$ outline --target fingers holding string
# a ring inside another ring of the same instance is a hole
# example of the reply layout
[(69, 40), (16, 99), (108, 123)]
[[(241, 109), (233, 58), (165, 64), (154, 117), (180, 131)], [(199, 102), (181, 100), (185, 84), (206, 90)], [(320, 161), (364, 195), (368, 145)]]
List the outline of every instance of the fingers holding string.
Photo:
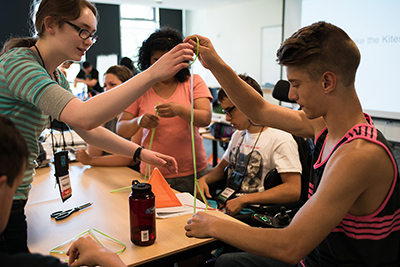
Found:
[(193, 60), (193, 56), (192, 45), (187, 43), (182, 43), (177, 45), (172, 49), (166, 53), (149, 68), (148, 70), (152, 69), (154, 71), (151, 73), (155, 74), (155, 80), (160, 80), (158, 81), (164, 80), (176, 74), (180, 70), (189, 67), (189, 61)]
[(183, 62), (187, 64), (188, 64), (188, 62), (193, 60), (193, 45), (188, 43), (180, 43), (170, 50), (169, 53), (175, 57), (178, 61), (179, 62)]

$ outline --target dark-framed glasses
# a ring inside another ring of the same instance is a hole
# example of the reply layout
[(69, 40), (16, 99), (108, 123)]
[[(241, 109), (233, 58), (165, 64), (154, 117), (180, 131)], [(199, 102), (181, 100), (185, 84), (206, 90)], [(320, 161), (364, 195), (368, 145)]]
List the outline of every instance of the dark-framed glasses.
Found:
[(231, 115), (232, 110), (233, 110), (237, 107), (235, 106), (231, 107), (227, 107), (226, 109), (222, 109), (222, 112), (227, 115), (231, 117), (232, 117), (232, 113)]
[(64, 21), (68, 24), (77, 30), (81, 39), (86, 40), (89, 38), (91, 38), (92, 44), (95, 44), (98, 40), (99, 39), (98, 36), (91, 34), (88, 30), (84, 29), (83, 29), (72, 23), (67, 21)]

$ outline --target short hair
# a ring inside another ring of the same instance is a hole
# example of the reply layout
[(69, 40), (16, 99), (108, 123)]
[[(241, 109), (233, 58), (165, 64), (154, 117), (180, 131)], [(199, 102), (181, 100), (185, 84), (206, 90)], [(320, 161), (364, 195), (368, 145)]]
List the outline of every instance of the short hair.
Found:
[(104, 74), (113, 74), (122, 82), (124, 82), (128, 80), (133, 77), (133, 74), (131, 70), (124, 66), (118, 65), (114, 65), (107, 69), (106, 73)]
[(360, 53), (356, 45), (346, 33), (341, 29), (332, 24), (321, 21), (300, 29), (282, 43), (281, 47), (277, 50), (278, 64), (285, 66), (292, 66), (304, 68), (312, 80), (315, 81), (321, 77), (327, 71), (331, 71), (342, 78), (342, 82), (346, 87), (354, 84), (356, 72), (360, 62)]
[[(245, 74), (239, 74), (238, 76), (247, 83), (262, 96), (263, 96), (263, 92), (260, 86), (257, 81), (256, 81), (251, 77)], [(219, 102), (223, 101), (223, 99), (228, 97), (226, 93), (223, 88), (220, 88), (218, 91), (217, 99)]]
[(82, 67), (85, 69), (93, 65), (88, 61), (86, 61), (82, 63)]
[[(138, 61), (138, 66), (141, 71), (145, 70), (151, 66), (151, 57), (154, 52), (159, 51), (169, 51), (177, 45), (183, 42), (183, 36), (181, 32), (174, 28), (167, 26), (163, 26), (150, 35), (142, 44), (139, 50)], [(175, 74), (175, 78), (180, 82), (186, 81), (190, 77), (190, 73), (188, 68), (184, 68)]]
[(124, 57), (120, 59), (119, 65), (124, 66), (131, 70), (131, 71), (134, 77), (137, 73), (138, 75), (138, 71), (135, 67), (132, 60), (131, 59), (127, 57)]
[(19, 130), (15, 127), (14, 123), (3, 115), (0, 115), (0, 175), (7, 175), (7, 185), (12, 186), (14, 182), (18, 175), (27, 168), (29, 155), (30, 155), (26, 142)]

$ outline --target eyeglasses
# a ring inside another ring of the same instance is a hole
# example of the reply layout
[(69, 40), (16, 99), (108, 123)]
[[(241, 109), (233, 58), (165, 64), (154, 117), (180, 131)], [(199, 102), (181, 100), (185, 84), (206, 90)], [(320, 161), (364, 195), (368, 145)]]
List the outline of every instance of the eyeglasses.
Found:
[(232, 110), (233, 110), (237, 107), (235, 106), (231, 107), (227, 107), (226, 109), (222, 109), (222, 112), (230, 117), (232, 117), (232, 113), (231, 115)]
[(92, 44), (94, 44), (98, 41), (99, 37), (90, 33), (88, 30), (84, 29), (83, 29), (72, 23), (67, 21), (64, 21), (68, 24), (77, 30), (81, 39), (86, 40), (89, 38), (91, 38)]

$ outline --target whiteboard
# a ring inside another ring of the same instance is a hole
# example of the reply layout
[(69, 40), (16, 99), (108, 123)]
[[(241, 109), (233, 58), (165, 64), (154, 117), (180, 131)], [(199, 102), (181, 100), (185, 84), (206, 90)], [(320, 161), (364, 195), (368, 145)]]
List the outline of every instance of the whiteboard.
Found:
[(400, 71), (400, 55), (399, 51), (400, 47), (400, 25), (399, 21), (400, 7), (400, 1), (398, 0), (323, 0), (302, 0), (302, 15), (301, 22), (302, 26), (306, 26), (318, 21), (324, 21), (329, 22), (343, 29), (353, 40), (359, 48), (361, 55), (361, 61), (357, 72), (355, 84), (357, 93), (364, 111), (375, 117), (390, 119), (400, 120), (400, 88), (397, 81)]
[(281, 25), (277, 26), (262, 27), (261, 38), (261, 86), (273, 86), (277, 81), (281, 79), (281, 66), (277, 62), (276, 52), (280, 46), (282, 38), (282, 26)]

